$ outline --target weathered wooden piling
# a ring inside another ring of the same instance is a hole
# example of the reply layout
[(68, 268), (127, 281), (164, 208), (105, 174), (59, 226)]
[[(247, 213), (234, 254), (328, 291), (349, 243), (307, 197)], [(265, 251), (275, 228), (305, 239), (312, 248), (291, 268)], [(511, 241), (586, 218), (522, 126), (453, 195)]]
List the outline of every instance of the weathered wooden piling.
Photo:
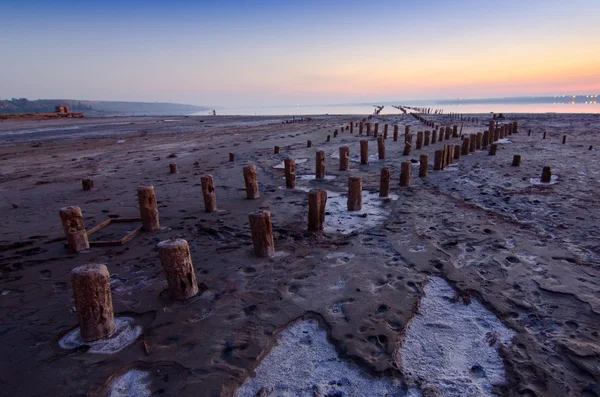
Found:
[(384, 137), (379, 137), (377, 138), (378, 150), (378, 157), (381, 161), (382, 160), (386, 158), (386, 154), (385, 141)]
[(515, 121), (513, 123), (513, 133), (518, 133), (518, 123), (519, 122)]
[(81, 336), (84, 341), (88, 342), (108, 337), (114, 332), (115, 328), (110, 282), (110, 275), (107, 268), (104, 264), (89, 264), (74, 268), (71, 272), (71, 279), (75, 306), (78, 316), (80, 332)]
[(171, 174), (175, 174), (178, 173), (177, 164), (173, 163), (170, 163), (169, 165), (169, 169)]
[(364, 123), (365, 122), (361, 121), (359, 127), (359, 135), (362, 135), (363, 133)]
[(469, 138), (465, 136), (463, 139), (461, 154), (463, 155), (467, 155), (469, 154), (470, 146), (470, 138)]
[(358, 211), (362, 209), (362, 181), (361, 177), (356, 176), (352, 176), (348, 178), (348, 190), (347, 207), (348, 211)]
[(519, 167), (521, 163), (521, 155), (514, 155), (513, 158), (512, 166)]
[(400, 181), (400, 183), (399, 183), (401, 187), (405, 187), (410, 186), (411, 180), (411, 174), (412, 164), (410, 161), (406, 161), (401, 164)]
[(411, 154), (412, 148), (412, 134), (409, 134), (405, 136), (405, 145), (403, 153), (404, 156), (407, 156)]
[(333, 136), (335, 139), (338, 135), (338, 131), (339, 130), (335, 129), (333, 135)]
[(353, 134), (354, 127), (354, 123), (350, 122), (349, 125), (350, 134)]
[(444, 151), (442, 150), (436, 150), (434, 153), (434, 170), (438, 171), (443, 169), (443, 161)]
[(308, 231), (320, 231), (324, 229), (326, 208), (327, 196), (327, 191), (323, 189), (311, 189), (308, 193)]
[(65, 207), (60, 209), (59, 213), (65, 236), (68, 246), (72, 251), (77, 253), (86, 250), (90, 248), (88, 237), (84, 224), (82, 212), (80, 208), (76, 206), (71, 206), (69, 207)]
[(491, 137), (493, 137), (496, 129), (496, 124), (495, 120), (490, 120), (489, 123), (489, 127), (488, 131), (489, 131)]
[(388, 124), (385, 124), (384, 127), (384, 131), (383, 135), (384, 139), (388, 139)]
[(545, 166), (542, 171), (541, 182), (544, 183), (549, 183), (551, 182), (552, 174), (551, 167), (547, 166)]
[(340, 147), (339, 148), (339, 170), (341, 171), (345, 171), (349, 169), (350, 158), (349, 147), (347, 146), (342, 146)]
[(433, 130), (432, 133), (431, 140), (431, 144), (435, 144), (437, 142), (437, 138), (438, 130), (436, 129), (437, 130)]
[(391, 170), (389, 167), (385, 167), (387, 168), (382, 168), (380, 174), (380, 182), (379, 197), (388, 197), (390, 192), (390, 188)]
[(445, 127), (440, 127), (440, 129), (438, 133), (438, 140), (439, 142), (443, 142), (444, 140), (445, 131)]
[(547, 135), (547, 133), (545, 130), (543, 134), (543, 139), (546, 139)]
[(205, 212), (209, 213), (217, 210), (216, 199), (216, 193), (214, 188), (214, 184), (212, 175), (201, 176), (201, 184), (205, 209)]
[(398, 129), (398, 125), (396, 125), (398, 124), (394, 125), (393, 137), (393, 141), (398, 141), (398, 136), (399, 134)]
[(360, 161), (361, 165), (365, 165), (368, 164), (368, 141), (366, 140), (361, 140), (360, 143)]
[(264, 211), (256, 211), (249, 214), (249, 220), (252, 236), (254, 255), (258, 257), (272, 257), (275, 253), (275, 249), (272, 228), (271, 215), (269, 211)]
[(259, 188), (257, 178), (257, 171), (256, 166), (252, 165), (251, 166), (247, 166), (243, 168), (243, 173), (245, 182), (245, 186), (247, 195), (247, 199), (256, 199), (260, 197)]
[(451, 136), (451, 132), (452, 133), (449, 127), (447, 129), (446, 127), (445, 134), (445, 140), (449, 140)]
[(405, 127), (405, 135), (408, 135), (410, 132), (410, 127), (411, 126), (407, 125)]
[(489, 145), (490, 135), (489, 131), (484, 131), (483, 135), (482, 136), (482, 143), (481, 147), (482, 149), (486, 149), (488, 146)]
[(312, 142), (311, 140), (307, 140), (307, 148), (313, 147), (312, 146)]
[(454, 146), (454, 160), (459, 160), (461, 155), (461, 145), (457, 144), (455, 145)]
[(82, 185), (83, 191), (90, 191), (94, 190), (94, 182), (92, 179), (86, 178), (87, 179), (82, 179)]
[(291, 158), (286, 158), (288, 159), (284, 159), (284, 165), (286, 185), (286, 188), (293, 189), (296, 187), (296, 174), (295, 159)]
[(416, 145), (416, 149), (418, 150), (422, 149), (423, 145), (424, 137), (424, 133), (423, 131), (419, 131), (417, 134)]
[(496, 155), (498, 144), (494, 144), (496, 143), (490, 145), (489, 154), (490, 155)]
[(379, 133), (379, 123), (375, 123), (374, 126), (374, 137), (378, 137)]
[(316, 179), (323, 179), (325, 176), (325, 152), (323, 151), (318, 151), (316, 152), (315, 161), (315, 175)]
[(454, 150), (455, 146), (453, 145), (448, 145), (446, 149), (446, 162), (445, 160), (446, 165), (453, 164), (454, 156)]
[(329, 135), (327, 135), (326, 142), (330, 142), (331, 138), (331, 136)]
[(424, 140), (423, 145), (425, 146), (429, 146), (431, 138), (431, 131), (425, 131), (424, 134)]
[(481, 150), (482, 148), (483, 134), (482, 132), (478, 132), (476, 135), (476, 150)]
[(161, 263), (167, 280), (169, 296), (173, 299), (178, 300), (185, 300), (194, 297), (198, 292), (198, 287), (188, 244), (186, 240), (178, 238), (179, 239), (172, 239), (159, 242), (157, 246)]
[(563, 135), (562, 144), (566, 144), (567, 139), (567, 135)]
[(424, 178), (422, 177), (427, 177), (428, 173), (428, 156), (424, 154), (419, 156), (419, 160), (420, 164), (419, 165), (419, 177)]
[(280, 152), (280, 147), (278, 146), (274, 146), (274, 154), (279, 154)]
[(366, 123), (366, 135), (369, 136), (371, 135), (371, 123)]
[[(453, 127), (453, 137), (458, 138), (459, 134), (458, 133), (458, 127), (459, 126), (455, 125)], [(461, 129), (462, 131), (462, 126)]]
[(148, 231), (153, 231), (160, 228), (159, 215), (157, 202), (154, 187), (150, 185), (146, 186), (139, 186), (137, 190), (138, 201), (143, 230)]
[(229, 161), (231, 162), (235, 161), (235, 154), (230, 152), (229, 155)]

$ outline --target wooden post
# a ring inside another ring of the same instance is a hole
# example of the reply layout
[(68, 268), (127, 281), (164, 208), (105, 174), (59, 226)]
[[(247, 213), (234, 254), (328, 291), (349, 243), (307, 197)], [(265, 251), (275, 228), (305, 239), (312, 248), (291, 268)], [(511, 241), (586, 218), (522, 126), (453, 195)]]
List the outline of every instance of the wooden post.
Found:
[(371, 123), (366, 123), (366, 135), (369, 136), (371, 135)]
[(291, 158), (288, 158), (284, 160), (284, 164), (286, 184), (286, 188), (293, 189), (296, 187), (296, 178), (295, 159)]
[(394, 141), (397, 141), (398, 139), (398, 125), (396, 125), (398, 124), (394, 125), (393, 138)]
[(349, 169), (350, 156), (349, 151), (349, 147), (347, 146), (343, 146), (339, 148), (339, 170), (341, 171), (345, 171)]
[(497, 148), (498, 144), (494, 144), (496, 143), (492, 144), (491, 143), (489, 151), (489, 155), (496, 155)]
[(498, 127), (496, 127), (494, 132), (493, 141), (493, 142), (497, 142), (500, 138), (500, 128)]
[(419, 177), (424, 178), (422, 177), (427, 177), (428, 173), (428, 156), (424, 154), (420, 156)]
[(563, 135), (562, 144), (566, 144), (567, 139), (567, 135)]
[(481, 150), (482, 148), (483, 133), (482, 132), (478, 132), (476, 135), (476, 150)]
[(181, 300), (185, 300), (194, 297), (198, 292), (198, 287), (188, 244), (186, 240), (182, 239), (171, 239), (165, 241), (159, 242), (157, 246), (161, 263), (167, 280), (169, 294), (172, 299)]
[(94, 190), (94, 181), (91, 179), (87, 178), (82, 180), (82, 185), (83, 191), (90, 191)]
[(205, 211), (208, 213), (217, 211), (216, 200), (216, 195), (214, 187), (213, 179), (212, 175), (201, 176), (201, 183), (204, 203)]
[(485, 130), (482, 136), (482, 149), (486, 149), (489, 145), (490, 137), (490, 132)]
[(245, 182), (245, 186), (247, 195), (247, 199), (256, 199), (260, 197), (259, 188), (257, 178), (257, 171), (256, 166), (252, 165), (243, 168), (243, 173)]
[(280, 147), (278, 146), (274, 146), (274, 154), (279, 154), (280, 152)]
[(454, 146), (454, 160), (458, 160), (460, 159), (461, 151), (461, 145), (457, 145), (459, 144), (455, 145)]
[(274, 241), (272, 231), (271, 215), (269, 211), (257, 211), (249, 214), (249, 221), (251, 229), (254, 251), (254, 255), (258, 257), (272, 257), (275, 253)]
[(404, 187), (409, 186), (410, 186), (411, 178), (411, 172), (412, 164), (410, 161), (406, 161), (401, 164), (400, 181), (400, 186)]
[(325, 218), (327, 197), (327, 191), (322, 189), (311, 189), (308, 194), (308, 204), (309, 208), (308, 213), (308, 231), (320, 231), (324, 229)]
[(417, 134), (416, 145), (416, 149), (418, 150), (422, 149), (424, 137), (424, 133), (423, 131), (419, 131)]
[(425, 131), (424, 136), (424, 146), (429, 146), (431, 137), (431, 131)]
[(375, 123), (374, 126), (374, 137), (378, 138), (379, 127), (379, 123)]
[(552, 168), (548, 166), (544, 166), (542, 171), (541, 182), (544, 183), (550, 183), (551, 181), (552, 174), (551, 169)]
[(445, 160), (446, 165), (452, 164), (454, 159), (454, 145), (448, 145), (446, 149), (446, 162)]
[(390, 192), (391, 169), (388, 167), (381, 169), (380, 178), (380, 182), (379, 197), (388, 197)]
[(331, 138), (331, 136), (329, 135), (327, 135), (326, 142), (330, 142)]
[(409, 134), (410, 132), (410, 127), (411, 126), (407, 125), (405, 127), (405, 136)]
[(386, 155), (385, 141), (384, 137), (379, 137), (377, 138), (378, 150), (378, 156), (379, 160), (381, 160), (385, 159)]
[(463, 141), (461, 154), (464, 155), (468, 155), (469, 153), (470, 143), (470, 139), (464, 136)]
[(367, 165), (368, 163), (368, 141), (366, 140), (361, 140), (360, 143), (360, 151), (361, 165)]
[(150, 185), (146, 186), (140, 186), (137, 190), (139, 209), (143, 227), (143, 230), (148, 231), (153, 231), (160, 228), (158, 207), (154, 187)]
[(496, 124), (495, 120), (490, 120), (489, 123), (489, 132), (491, 137), (493, 138), (496, 128)]
[(470, 134), (469, 139), (470, 143), (469, 148), (469, 152), (474, 152), (476, 151), (476, 147), (477, 135), (475, 134)]
[(363, 133), (364, 123), (365, 122), (361, 121), (359, 127), (359, 135), (362, 135)]
[(171, 174), (175, 174), (178, 173), (177, 166), (178, 165), (174, 163), (170, 163), (169, 165), (169, 169)]
[(512, 165), (513, 166), (517, 167), (520, 166), (521, 162), (521, 155), (514, 155)]
[(323, 151), (318, 151), (317, 150), (315, 159), (316, 161), (316, 168), (315, 173), (316, 179), (323, 179), (325, 176), (325, 152)]
[(354, 124), (355, 123), (351, 122), (349, 124), (350, 134), (353, 134)]
[(432, 131), (431, 144), (435, 144), (437, 140), (437, 136), (438, 132), (437, 130), (434, 130)]
[(60, 209), (59, 213), (68, 246), (72, 251), (77, 253), (89, 249), (90, 247), (87, 234), (84, 223), (81, 209), (76, 206), (71, 206), (69, 207), (65, 207)]
[(449, 140), (451, 136), (451, 132), (449, 126), (447, 129), (446, 127), (445, 134), (445, 140)]
[(115, 331), (114, 316), (110, 284), (110, 275), (107, 268), (104, 264), (89, 264), (74, 268), (71, 272), (71, 279), (76, 310), (78, 315), (80, 331), (81, 336), (84, 341), (89, 342), (110, 336)]
[(513, 133), (516, 133), (514, 134), (518, 133), (518, 123), (519, 122), (515, 121), (513, 123)]
[(412, 134), (409, 134), (405, 136), (405, 145), (403, 153), (403, 155), (407, 156), (411, 154), (412, 146)]
[(362, 181), (361, 177), (353, 176), (348, 178), (348, 190), (347, 207), (348, 211), (358, 211), (362, 209)]
[(232, 162), (235, 160), (235, 154), (230, 152), (229, 155), (229, 161)]
[(443, 142), (444, 140), (445, 131), (445, 127), (440, 127), (440, 129), (438, 135), (438, 140), (439, 142)]
[(333, 135), (333, 136), (335, 139), (338, 135), (338, 131), (339, 130), (335, 129)]
[(457, 138), (459, 136), (458, 133), (458, 127), (459, 126), (455, 125), (453, 127), (453, 137)]
[(312, 146), (312, 142), (311, 140), (307, 140), (307, 148), (313, 147)]
[(383, 135), (384, 139), (388, 139), (388, 124), (385, 124), (384, 127), (384, 133)]

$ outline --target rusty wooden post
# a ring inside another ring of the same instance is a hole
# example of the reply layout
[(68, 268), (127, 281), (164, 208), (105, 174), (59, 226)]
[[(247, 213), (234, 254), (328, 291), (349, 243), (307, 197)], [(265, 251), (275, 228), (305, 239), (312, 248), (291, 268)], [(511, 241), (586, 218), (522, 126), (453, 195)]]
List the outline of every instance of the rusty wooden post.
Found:
[(412, 146), (412, 134), (409, 134), (405, 136), (405, 145), (403, 153), (404, 156), (407, 156), (411, 154)]
[(280, 147), (278, 146), (274, 146), (274, 154), (279, 154), (280, 152)]
[(201, 184), (202, 190), (205, 209), (206, 213), (214, 212), (217, 210), (216, 199), (216, 193), (214, 187), (213, 179), (212, 175), (201, 176)]
[(362, 209), (362, 181), (361, 177), (353, 176), (348, 178), (348, 190), (347, 207), (348, 211), (358, 211)]
[(378, 156), (379, 160), (381, 160), (385, 159), (386, 155), (385, 141), (384, 137), (379, 137), (377, 138), (378, 150)]
[(492, 144), (491, 143), (489, 151), (489, 155), (496, 155), (496, 151), (497, 151), (498, 144), (494, 144), (496, 143)]
[(422, 131), (418, 131), (417, 134), (416, 145), (416, 149), (418, 150), (422, 149), (423, 145), (424, 136), (424, 132)]
[(104, 264), (89, 264), (74, 268), (71, 272), (71, 279), (75, 306), (78, 316), (80, 332), (82, 339), (88, 342), (108, 337), (115, 331), (114, 316), (110, 284), (110, 275), (107, 268)]
[(431, 138), (431, 131), (425, 131), (424, 134), (424, 143), (423, 141), (424, 146), (429, 146)]
[(174, 163), (170, 163), (169, 165), (169, 169), (171, 174), (175, 174), (178, 173), (177, 166), (178, 165)]
[(341, 171), (345, 171), (349, 169), (350, 156), (349, 151), (349, 147), (347, 146), (343, 146), (339, 148), (339, 170)]
[(461, 151), (461, 145), (456, 144), (455, 146), (454, 144), (454, 160), (458, 160), (460, 159)]
[(161, 263), (167, 280), (169, 296), (173, 299), (182, 301), (196, 296), (198, 292), (198, 287), (188, 244), (186, 240), (178, 238), (159, 242), (157, 246)]
[(398, 125), (396, 125), (398, 124), (394, 125), (393, 138), (394, 141), (398, 141)]
[(380, 178), (380, 182), (379, 197), (388, 197), (390, 193), (390, 189), (391, 169), (388, 167), (381, 169)]
[(513, 166), (517, 167), (520, 166), (521, 162), (521, 155), (514, 155), (512, 165)]
[(274, 241), (273, 237), (272, 228), (271, 215), (269, 211), (257, 211), (249, 214), (249, 220), (252, 236), (254, 252), (254, 255), (258, 257), (272, 257), (275, 253)]
[(309, 208), (308, 213), (308, 231), (320, 231), (324, 229), (325, 218), (327, 197), (327, 191), (322, 189), (311, 189), (308, 194), (308, 204)]
[(315, 162), (316, 166), (315, 173), (316, 179), (323, 179), (325, 176), (325, 152), (323, 151), (318, 151), (317, 150), (315, 159), (316, 163)]
[(59, 213), (65, 236), (68, 246), (72, 251), (77, 253), (86, 250), (90, 248), (88, 237), (84, 224), (82, 212), (80, 208), (76, 206), (71, 206), (69, 207), (65, 207), (60, 209)]
[(90, 191), (94, 190), (94, 182), (92, 179), (87, 178), (85, 179), (81, 180), (82, 184), (83, 191)]
[(295, 159), (291, 158), (286, 158), (284, 161), (285, 178), (286, 182), (286, 188), (293, 189), (296, 187), (296, 174)]
[(252, 165), (243, 168), (243, 173), (245, 182), (245, 186), (247, 195), (247, 199), (256, 199), (260, 197), (259, 188), (257, 178), (257, 171), (256, 166)]
[(153, 231), (160, 228), (159, 215), (157, 202), (154, 187), (150, 185), (148, 186), (140, 186), (137, 190), (139, 209), (144, 231)]
[(412, 163), (409, 161), (405, 161), (407, 162), (402, 162), (401, 166), (400, 179), (400, 186), (404, 187), (409, 186), (410, 186), (411, 180), (411, 173)]
[(427, 177), (428, 173), (428, 156), (424, 154), (420, 155), (419, 162), (420, 160), (419, 171), (419, 177), (424, 178), (422, 177)]
[(551, 169), (552, 168), (548, 166), (544, 166), (542, 171), (541, 182), (544, 183), (550, 183), (551, 181), (552, 174)]
[(360, 143), (360, 161), (361, 165), (365, 165), (368, 164), (368, 141), (366, 140), (361, 140)]
[(235, 154), (231, 152), (229, 154), (229, 161), (232, 162), (235, 160)]

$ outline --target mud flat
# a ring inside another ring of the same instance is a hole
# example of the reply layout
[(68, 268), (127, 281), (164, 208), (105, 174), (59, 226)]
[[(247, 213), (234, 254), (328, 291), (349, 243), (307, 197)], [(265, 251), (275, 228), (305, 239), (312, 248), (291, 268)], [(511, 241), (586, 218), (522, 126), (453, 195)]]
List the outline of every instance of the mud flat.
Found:
[[(369, 122), (389, 125), (385, 160), (378, 160), (376, 138), (341, 128), (363, 116), (319, 116), (286, 125), (287, 117), (154, 117), (0, 122), (0, 209), (4, 220), (0, 236), (0, 383), (6, 395), (186, 396), (255, 395), (542, 396), (600, 396), (600, 160), (600, 115), (540, 114), (507, 115), (501, 123), (517, 121), (519, 132), (499, 141), (495, 156), (482, 149), (461, 157), (442, 171), (433, 170), (434, 153), (446, 144), (461, 145), (460, 138), (444, 139), (403, 156), (405, 125), (413, 132), (434, 130), (409, 114), (374, 116)], [(114, 311), (120, 331), (107, 340), (87, 343), (79, 338), (71, 286), (71, 268), (90, 263), (105, 263), (109, 271)], [(160, 230), (143, 231), (122, 245), (98, 246), (93, 242), (120, 239), (137, 225), (114, 222), (88, 237), (92, 248), (76, 254), (66, 249), (58, 209), (79, 205), (87, 230), (109, 219), (140, 217), (136, 192), (139, 185), (154, 185), (160, 218)], [(170, 299), (156, 244), (173, 237), (187, 240), (200, 293), (185, 302)], [(255, 258), (247, 213), (267, 209), (271, 215), (276, 254), (270, 258)], [(307, 233), (308, 192), (313, 187), (328, 191), (324, 233)], [(438, 115), (421, 115), (440, 127), (457, 125), (465, 136), (487, 130), (488, 115), (472, 115), (479, 123)], [(348, 176), (362, 177), (362, 210), (346, 211)], [(247, 200), (242, 168), (256, 165), (260, 198)], [(206, 214), (200, 177), (213, 176), (217, 211)], [(283, 162), (288, 156), (296, 159), (297, 188), (285, 189)], [(378, 198), (380, 173), (382, 167), (391, 168), (391, 195)], [(401, 162), (412, 161), (411, 186), (399, 187)], [(315, 153), (325, 151), (325, 178), (315, 179)], [(349, 170), (339, 171), (339, 146), (350, 148)], [(429, 155), (429, 176), (418, 178), (419, 156)], [(359, 164), (360, 139), (369, 141), (368, 165)], [(552, 167), (551, 183), (541, 183), (542, 168)], [(83, 191), (81, 179), (93, 179), (94, 189)], [(401, 138), (393, 142), (391, 131), (398, 124)], [(512, 166), (513, 155), (521, 155), (521, 166)], [(169, 173), (171, 163), (177, 164), (177, 173)]]

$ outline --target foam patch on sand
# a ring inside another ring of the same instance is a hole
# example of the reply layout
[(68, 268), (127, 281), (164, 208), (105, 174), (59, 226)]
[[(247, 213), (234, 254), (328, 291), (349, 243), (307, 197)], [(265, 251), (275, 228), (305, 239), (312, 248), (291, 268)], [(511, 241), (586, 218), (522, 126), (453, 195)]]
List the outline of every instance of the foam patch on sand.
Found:
[[(313, 175), (307, 174), (305, 175), (297, 175), (297, 179), (301, 181), (307, 181), (316, 180), (316, 175), (312, 174)], [(336, 176), (334, 175), (325, 175), (325, 177), (320, 180), (332, 180), (336, 178)]]
[(151, 380), (148, 372), (137, 369), (132, 369), (114, 380), (109, 390), (109, 397), (150, 397), (152, 394), (150, 387)]
[(333, 345), (328, 342), (326, 331), (320, 328), (316, 320), (304, 320), (296, 322), (280, 333), (276, 344), (255, 370), (254, 375), (246, 380), (235, 393), (236, 397), (275, 396), (377, 396), (420, 397), (421, 393), (417, 388), (404, 392), (397, 381), (388, 377), (374, 377), (353, 362), (339, 359)]
[[(295, 162), (296, 165), (305, 163), (309, 160), (306, 158), (299, 158), (301, 159), (296, 159)], [(281, 162), (276, 165), (272, 167), (274, 168), (277, 169), (284, 169), (285, 167), (284, 161)]]
[(505, 384), (505, 369), (498, 351), (498, 344), (510, 345), (515, 332), (505, 326), (477, 300), (472, 298), (470, 304), (466, 305), (460, 300), (453, 302), (456, 293), (446, 281), (433, 276), (425, 287), (419, 311), (407, 326), (404, 337), (396, 354), (396, 361), (403, 371), (408, 382), (436, 389), (444, 397), (473, 396), (493, 396), (493, 386)]
[(391, 195), (387, 198), (380, 198), (378, 193), (372, 193), (367, 191), (363, 191), (362, 196), (362, 209), (359, 211), (347, 211), (347, 194), (342, 194), (328, 191), (325, 221), (325, 232), (339, 232), (343, 234), (349, 234), (354, 232), (372, 228), (381, 224), (387, 219), (389, 212), (383, 206), (384, 200), (398, 200), (398, 195)]
[(63, 349), (71, 350), (81, 346), (90, 346), (88, 353), (105, 354), (113, 354), (120, 351), (134, 342), (142, 334), (142, 327), (135, 325), (134, 319), (129, 317), (119, 317), (115, 319), (115, 331), (109, 338), (88, 342), (84, 341), (81, 337), (79, 326), (68, 333), (59, 340), (59, 346)]
[(558, 176), (554, 175), (551, 176), (551, 181), (548, 183), (541, 182), (541, 178), (530, 178), (530, 183), (537, 186), (547, 186), (552, 185), (558, 183)]

